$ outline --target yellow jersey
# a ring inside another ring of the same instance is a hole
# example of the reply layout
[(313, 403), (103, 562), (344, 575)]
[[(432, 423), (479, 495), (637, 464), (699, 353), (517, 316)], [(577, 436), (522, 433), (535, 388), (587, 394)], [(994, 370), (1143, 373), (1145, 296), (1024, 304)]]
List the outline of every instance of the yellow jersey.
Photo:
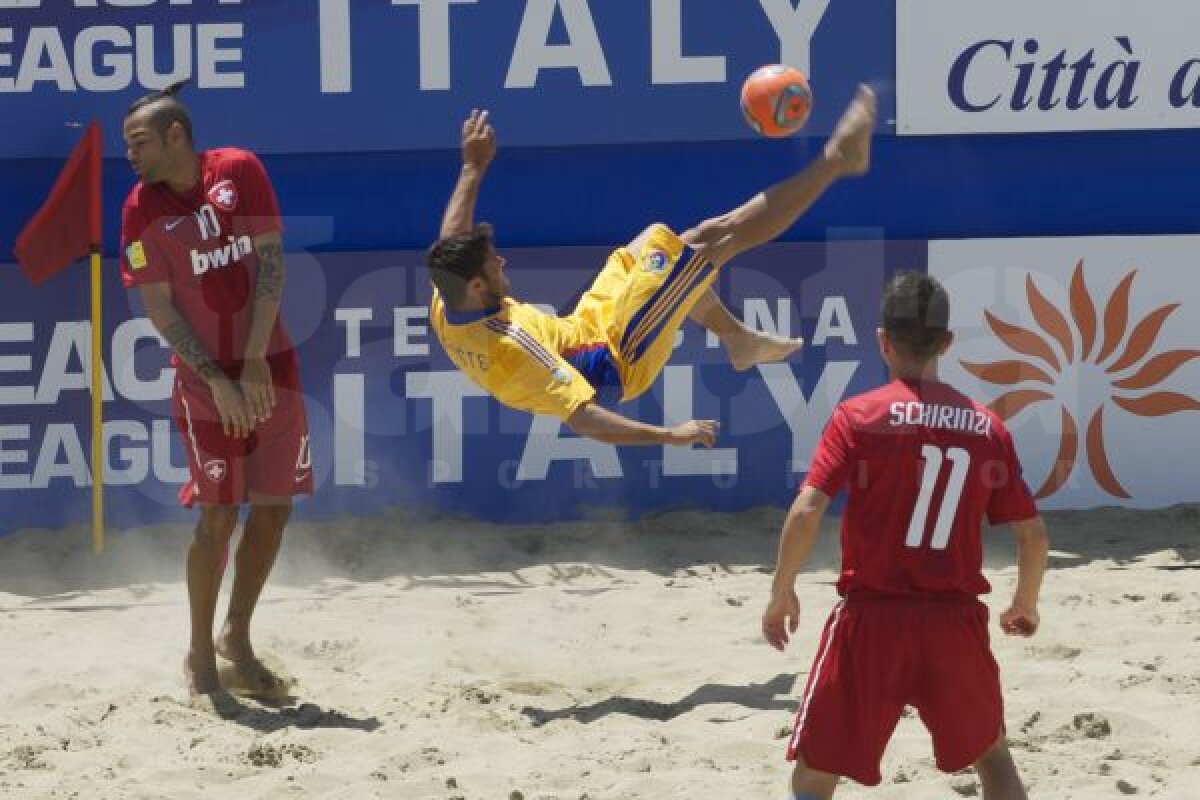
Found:
[(431, 303), (431, 324), (449, 357), (465, 374), (507, 406), (532, 413), (551, 415), (565, 421), (582, 405), (596, 398), (596, 390), (562, 354), (586, 351), (589, 346), (599, 349), (607, 344), (604, 335), (579, 319), (549, 314), (532, 305), (505, 298), (499, 307), (487, 310), (460, 312), (446, 308), (440, 294), (435, 289)]
[(605, 405), (631, 400), (649, 389), (672, 353), (676, 333), (690, 310), (716, 279), (716, 269), (665, 225), (654, 225), (637, 255), (618, 247), (569, 315), (560, 317), (506, 297), (495, 309), (461, 312), (448, 309), (435, 289), (430, 308), (430, 323), (452, 361), (475, 382), (509, 407), (566, 420), (583, 404), (595, 400)]

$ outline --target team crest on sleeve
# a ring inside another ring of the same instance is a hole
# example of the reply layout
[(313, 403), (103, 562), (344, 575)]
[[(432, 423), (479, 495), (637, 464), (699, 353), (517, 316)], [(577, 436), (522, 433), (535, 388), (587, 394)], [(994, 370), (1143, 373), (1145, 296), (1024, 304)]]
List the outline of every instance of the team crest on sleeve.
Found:
[(661, 272), (668, 265), (669, 261), (667, 254), (659, 250), (655, 250), (648, 253), (644, 262), (644, 268), (650, 272)]
[(126, 249), (125, 253), (127, 262), (132, 270), (140, 270), (148, 266), (143, 243), (139, 240), (131, 243)]
[(217, 209), (227, 213), (232, 212), (238, 205), (238, 193), (234, 182), (229, 179), (225, 179), (212, 186), (208, 191), (208, 198)]

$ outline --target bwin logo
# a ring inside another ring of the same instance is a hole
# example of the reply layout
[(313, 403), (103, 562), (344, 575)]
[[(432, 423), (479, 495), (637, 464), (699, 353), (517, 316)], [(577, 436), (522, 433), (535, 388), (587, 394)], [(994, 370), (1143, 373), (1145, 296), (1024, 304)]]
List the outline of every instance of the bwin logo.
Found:
[(253, 248), (251, 237), (244, 235), (240, 237), (228, 236), (226, 246), (207, 252), (202, 252), (198, 250), (191, 250), (190, 255), (194, 274), (198, 276), (203, 274), (210, 269), (218, 269), (233, 264), (252, 252)]

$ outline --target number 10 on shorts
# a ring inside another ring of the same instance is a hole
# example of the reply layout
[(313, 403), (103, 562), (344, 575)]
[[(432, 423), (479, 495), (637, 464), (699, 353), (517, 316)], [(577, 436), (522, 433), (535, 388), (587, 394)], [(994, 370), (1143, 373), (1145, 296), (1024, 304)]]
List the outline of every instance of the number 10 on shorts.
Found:
[(936, 550), (946, 549), (970, 464), (970, 455), (965, 449), (954, 447), (948, 448), (944, 455), (940, 448), (927, 444), (922, 447), (922, 456), (924, 463), (919, 494), (909, 525), (905, 544), (911, 548), (921, 548), (934, 489), (946, 460), (950, 462), (950, 475), (936, 520), (929, 547)]

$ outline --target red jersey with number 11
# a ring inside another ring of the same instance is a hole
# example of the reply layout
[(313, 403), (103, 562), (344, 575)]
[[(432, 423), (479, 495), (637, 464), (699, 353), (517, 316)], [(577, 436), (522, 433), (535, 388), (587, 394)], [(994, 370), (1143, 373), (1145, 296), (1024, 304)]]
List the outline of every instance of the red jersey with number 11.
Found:
[(842, 522), (843, 563), (837, 591), (843, 595), (864, 592), (918, 594), (980, 595), (991, 590), (982, 573), (983, 550), (980, 532), (985, 515), (993, 525), (1036, 517), (1035, 503), (1023, 478), (1011, 435), (996, 414), (942, 382), (898, 381), (842, 402), (834, 412), (822, 436), (805, 483), (833, 498), (844, 486), (849, 494)]

